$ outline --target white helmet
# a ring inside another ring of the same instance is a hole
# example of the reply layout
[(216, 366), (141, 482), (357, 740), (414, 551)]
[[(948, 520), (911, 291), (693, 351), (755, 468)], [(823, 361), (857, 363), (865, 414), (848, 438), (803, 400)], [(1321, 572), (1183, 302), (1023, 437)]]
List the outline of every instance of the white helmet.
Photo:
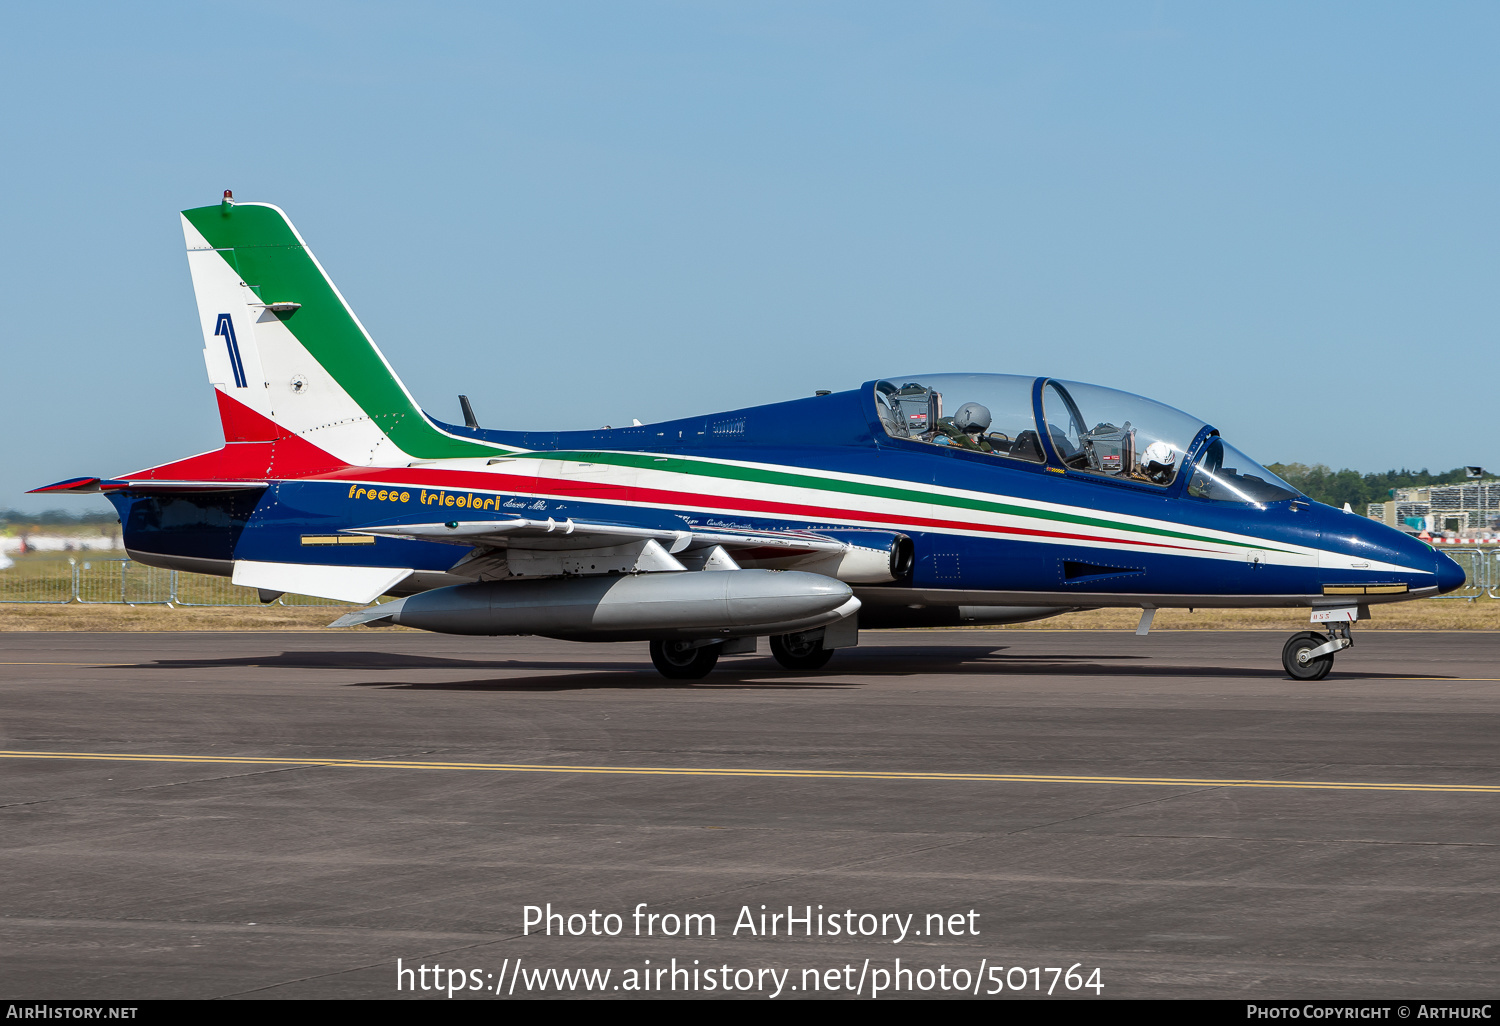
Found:
[(1175, 465), (1176, 454), (1173, 448), (1168, 443), (1161, 441), (1156, 441), (1148, 445), (1141, 457), (1142, 468), (1149, 472), (1157, 472), (1170, 468)]
[(988, 430), (992, 422), (990, 411), (983, 405), (973, 402), (966, 402), (956, 410), (953, 419), (953, 424), (961, 431), (968, 433), (981, 433)]

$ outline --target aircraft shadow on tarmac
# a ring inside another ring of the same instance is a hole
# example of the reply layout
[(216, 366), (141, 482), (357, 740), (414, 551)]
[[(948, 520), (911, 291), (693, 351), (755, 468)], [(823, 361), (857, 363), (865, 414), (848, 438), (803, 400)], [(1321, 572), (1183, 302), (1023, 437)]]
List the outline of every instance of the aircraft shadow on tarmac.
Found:
[[(1185, 677), (1286, 679), (1275, 669), (1192, 665), (1140, 666), (1140, 655), (999, 655), (1006, 646), (949, 648), (873, 648), (860, 652), (841, 653), (837, 663), (816, 671), (786, 671), (764, 658), (722, 663), (714, 672), (699, 681), (670, 681), (660, 678), (648, 667), (638, 663), (607, 665), (526, 662), (528, 668), (558, 670), (575, 666), (584, 673), (458, 681), (372, 681), (345, 685), (368, 688), (429, 691), (549, 692), (604, 689), (633, 690), (841, 690), (859, 687), (875, 678), (893, 678), (933, 672), (979, 677), (1037, 675), (1064, 672), (1071, 676), (1180, 678)], [(1406, 674), (1334, 674), (1333, 680), (1411, 679)]]
[(205, 669), (238, 667), (300, 669), (493, 669), (560, 667), (635, 669), (641, 665), (638, 661), (607, 663), (572, 661), (558, 663), (542, 661), (504, 659), (480, 660), (369, 651), (285, 651), (280, 654), (217, 658), (167, 659), (116, 666), (123, 669)]
[[(173, 669), (256, 668), (358, 670), (367, 669), (535, 669), (539, 670), (574, 669), (593, 671), (636, 671), (649, 668), (643, 659), (603, 661), (598, 660), (508, 659), (482, 660), (371, 651), (284, 651), (278, 654), (215, 658), (165, 659), (115, 666), (122, 669)], [(920, 658), (924, 667), (974, 661), (1001, 651), (1007, 646), (966, 646), (919, 648), (881, 648), (879, 658), (883, 661), (886, 653)], [(738, 668), (737, 664), (725, 664), (721, 670)], [(1134, 655), (1102, 658), (1140, 658)], [(1058, 656), (1057, 660), (1086, 657)], [(866, 653), (858, 653), (866, 661), (870, 661)]]
[[(278, 654), (212, 658), (163, 659), (131, 664), (117, 664), (116, 669), (205, 669), (238, 667), (300, 669), (506, 669), (510, 668), (606, 670), (639, 670), (645, 665), (642, 659), (603, 661), (592, 659), (563, 660), (551, 659), (505, 659), (483, 660), (372, 651), (284, 651)], [(935, 666), (975, 662), (996, 656), (1010, 646), (978, 646), (884, 647), (842, 651), (839, 665), (854, 661), (884, 664), (894, 658), (914, 661), (908, 672), (920, 672)], [(1078, 655), (1062, 654), (1032, 657), (1033, 661), (1139, 660), (1146, 657), (1135, 655)], [(742, 664), (720, 664), (720, 672)], [(837, 667), (822, 673), (838, 673)], [(860, 672), (873, 672), (863, 666)]]
[(772, 691), (841, 690), (857, 689), (863, 682), (851, 681), (766, 680), (769, 671), (756, 674), (733, 675), (716, 673), (697, 681), (675, 681), (664, 679), (650, 667), (630, 666), (636, 673), (592, 673), (462, 681), (432, 682), (375, 681), (349, 684), (343, 686), (388, 690), (479, 692), (483, 691), (537, 693), (583, 690), (767, 690)]
[[(696, 681), (673, 681), (664, 679), (642, 662), (616, 663), (527, 661), (506, 666), (524, 665), (527, 669), (581, 669), (587, 673), (463, 681), (427, 682), (375, 681), (346, 685), (379, 689), (538, 692), (601, 689), (640, 690), (686, 690), (700, 688), (731, 690), (842, 690), (859, 687), (862, 682), (836, 679), (856, 672), (864, 676), (885, 675), (854, 667), (797, 672), (784, 670), (765, 657), (722, 664), (706, 678)], [(1005, 646), (879, 649), (883, 663), (886, 652), (920, 656), (921, 662), (905, 672), (930, 672), (937, 668), (952, 669), (963, 663), (987, 658), (1002, 650)], [(861, 652), (863, 662), (873, 661)], [(774, 675), (787, 679), (764, 679)]]
[[(643, 660), (481, 660), (372, 651), (287, 651), (274, 655), (152, 661), (118, 666), (123, 669), (164, 669), (271, 668), (315, 670), (492, 670), (551, 671), (539, 676), (512, 676), (461, 681), (367, 681), (345, 686), (387, 689), (528, 692), (600, 689), (676, 689), (706, 688), (771, 690), (848, 689), (863, 682), (837, 678), (888, 678), (935, 672), (971, 676), (1066, 674), (1070, 676), (1133, 677), (1283, 678), (1284, 674), (1276, 668), (1184, 665), (1140, 665), (1149, 657), (1130, 654), (1004, 654), (1010, 646), (882, 646), (842, 651), (831, 665), (815, 671), (785, 671), (765, 657), (723, 663), (707, 677), (698, 681), (671, 681), (660, 678)], [(1334, 673), (1332, 680), (1410, 679), (1410, 674)]]

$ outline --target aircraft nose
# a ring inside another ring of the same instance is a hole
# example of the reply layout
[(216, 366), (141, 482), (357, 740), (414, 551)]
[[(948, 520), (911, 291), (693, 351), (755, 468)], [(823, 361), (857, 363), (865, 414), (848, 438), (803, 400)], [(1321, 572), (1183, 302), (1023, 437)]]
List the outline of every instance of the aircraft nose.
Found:
[(1438, 584), (1438, 590), (1440, 594), (1447, 593), (1463, 587), (1466, 581), (1466, 574), (1464, 568), (1445, 553), (1436, 553), (1436, 573)]

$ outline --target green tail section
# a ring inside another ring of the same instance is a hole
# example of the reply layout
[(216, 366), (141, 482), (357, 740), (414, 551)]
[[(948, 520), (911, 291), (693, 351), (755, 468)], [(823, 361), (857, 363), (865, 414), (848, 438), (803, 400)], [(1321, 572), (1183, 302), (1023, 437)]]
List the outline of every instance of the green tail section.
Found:
[(182, 211), (184, 218), (258, 295), (261, 303), (298, 303), (300, 307), (278, 319), (396, 446), (416, 460), (493, 455), (497, 447), (455, 437), (440, 430), (424, 415), (283, 212), (267, 203), (225, 203)]

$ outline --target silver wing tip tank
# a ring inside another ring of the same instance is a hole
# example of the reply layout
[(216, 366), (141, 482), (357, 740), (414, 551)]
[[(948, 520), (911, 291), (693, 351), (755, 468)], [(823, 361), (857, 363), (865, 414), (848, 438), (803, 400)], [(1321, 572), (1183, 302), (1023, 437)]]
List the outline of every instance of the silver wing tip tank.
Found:
[(831, 651), (827, 627), (855, 616), (861, 604), (847, 584), (829, 577), (806, 572), (743, 569), (718, 572), (673, 572), (474, 583), (427, 591), (350, 614), (334, 622), (335, 627), (399, 625), (440, 633), (467, 635), (536, 635), (575, 641), (651, 641), (654, 661), (676, 655), (669, 676), (695, 678), (711, 671), (725, 643), (748, 638), (792, 635)]

